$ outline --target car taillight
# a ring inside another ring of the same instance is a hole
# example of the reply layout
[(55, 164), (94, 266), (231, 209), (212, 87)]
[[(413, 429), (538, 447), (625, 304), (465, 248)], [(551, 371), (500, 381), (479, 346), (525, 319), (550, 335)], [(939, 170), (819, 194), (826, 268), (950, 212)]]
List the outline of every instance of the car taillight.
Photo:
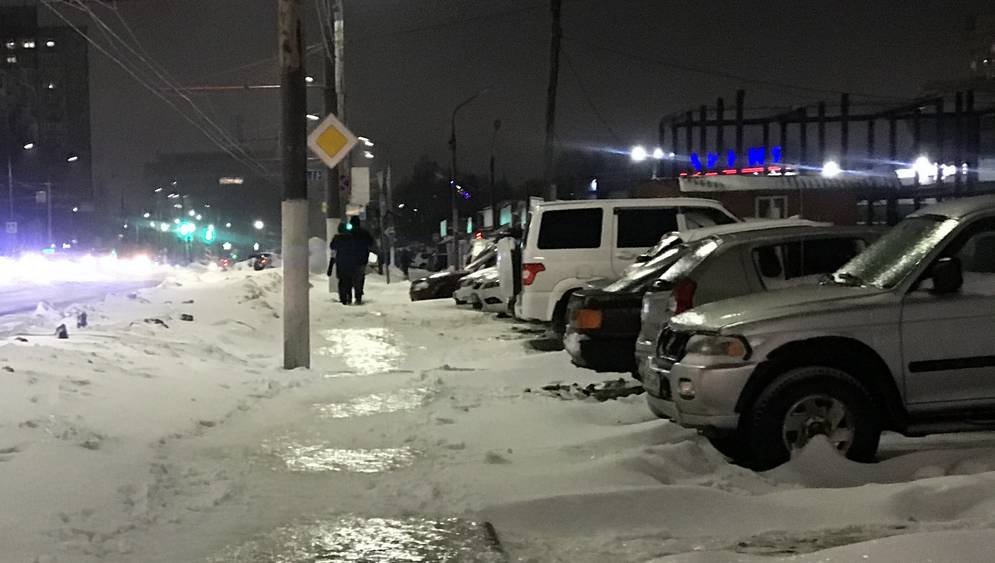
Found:
[(545, 266), (541, 263), (524, 263), (522, 266), (522, 282), (524, 286), (530, 286), (535, 280), (537, 275), (541, 272), (545, 271)]
[(576, 311), (574, 318), (574, 323), (577, 329), (582, 330), (591, 330), (601, 328), (602, 324), (602, 310), (580, 309)]
[(672, 312), (676, 315), (693, 308), (693, 301), (695, 292), (697, 287), (696, 282), (690, 279), (683, 279), (676, 284), (673, 288), (669, 305)]

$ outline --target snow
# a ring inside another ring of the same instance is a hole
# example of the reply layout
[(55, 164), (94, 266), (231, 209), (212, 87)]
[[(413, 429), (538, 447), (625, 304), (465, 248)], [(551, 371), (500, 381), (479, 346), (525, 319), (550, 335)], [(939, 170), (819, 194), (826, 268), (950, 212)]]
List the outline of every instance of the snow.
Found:
[[(490, 521), (511, 561), (799, 562), (846, 561), (988, 561), (995, 542), (995, 436), (982, 433), (912, 439), (885, 435), (878, 464), (857, 464), (838, 457), (827, 443), (816, 441), (786, 465), (761, 475), (731, 464), (694, 433), (651, 416), (640, 395), (602, 402), (541, 391), (549, 383), (598, 383), (609, 377), (573, 367), (565, 353), (538, 353), (525, 346), (532, 327), (453, 306), (451, 300), (409, 303), (406, 282), (386, 286), (379, 276), (368, 276), (368, 305), (345, 307), (328, 295), (324, 277), (312, 278), (313, 369), (281, 370), (281, 271), (176, 272), (157, 286), (72, 304), (42, 305), (0, 319), (0, 559), (5, 562), (309, 561), (318, 559), (306, 538), (344, 538), (335, 557), (375, 560), (370, 542), (353, 541), (371, 529), (394, 538), (377, 546), (382, 560), (419, 560), (402, 545), (420, 527), (439, 539), (448, 525), (459, 531), (461, 550), (487, 536), (474, 522)], [(69, 327), (69, 340), (56, 340), (53, 330), (62, 321)], [(87, 311), (90, 327), (76, 329), (75, 313)]]

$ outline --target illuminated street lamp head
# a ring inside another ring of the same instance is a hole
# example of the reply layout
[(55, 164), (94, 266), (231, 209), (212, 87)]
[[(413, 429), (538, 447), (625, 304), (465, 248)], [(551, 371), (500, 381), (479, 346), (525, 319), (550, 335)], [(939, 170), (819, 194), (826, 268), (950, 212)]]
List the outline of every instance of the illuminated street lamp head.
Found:
[(143, 218), (149, 218), (151, 214), (149, 212), (145, 212), (144, 214), (143, 212)]
[(642, 145), (633, 146), (630, 152), (630, 157), (633, 162), (642, 162), (646, 160), (648, 156), (646, 149)]
[(364, 157), (368, 159), (372, 159), (374, 158), (374, 154), (372, 152), (368, 151), (364, 151)]
[(659, 148), (654, 149), (652, 157), (657, 160), (662, 160), (665, 156), (663, 151), (662, 148), (657, 147)]
[(36, 145), (32, 142), (29, 142), (25, 144), (24, 143), (23, 148), (25, 150), (32, 150), (35, 146)]
[(157, 187), (154, 189), (154, 193), (161, 193), (163, 190), (163, 188), (161, 187)]
[(306, 83), (312, 83), (315, 81), (314, 77), (310, 76), (306, 76), (305, 79)]
[(230, 222), (226, 222), (225, 225), (226, 228), (231, 228), (232, 224)]
[(203, 218), (201, 214), (196, 214), (195, 219), (199, 221)]
[(74, 206), (72, 209), (73, 214), (74, 213), (78, 213), (79, 211), (79, 210), (78, 206)]
[(191, 217), (193, 217), (196, 215), (196, 211), (192, 209), (188, 211), (188, 215)]
[(312, 121), (316, 121), (321, 120), (319, 116), (315, 114), (307, 114), (306, 116), (308, 120)]
[(75, 162), (79, 160), (79, 157), (76, 155), (72, 155), (68, 157), (67, 158), (67, 162), (71, 163)]
[(260, 230), (264, 229), (265, 225), (263, 221), (261, 220), (257, 220), (255, 221), (254, 221), (253, 225), (256, 230)]
[(821, 173), (822, 177), (829, 178), (833, 178), (837, 177), (842, 174), (843, 171), (838, 162), (831, 160), (824, 163)]

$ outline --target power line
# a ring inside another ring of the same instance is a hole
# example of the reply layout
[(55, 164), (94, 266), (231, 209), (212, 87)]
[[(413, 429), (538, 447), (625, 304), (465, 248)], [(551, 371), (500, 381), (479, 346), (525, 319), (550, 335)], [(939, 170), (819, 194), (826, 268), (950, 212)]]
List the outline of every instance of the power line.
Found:
[(806, 86), (739, 75), (722, 71), (691, 66), (661, 59), (646, 55), (632, 52), (610, 46), (593, 43), (573, 37), (566, 36), (563, 38), (593, 50), (607, 52), (626, 58), (669, 68), (683, 71), (735, 80), (742, 83), (749, 83), (771, 87), (823, 94), (831, 94), (840, 95), (846, 93), (856, 96), (891, 101), (912, 101), (907, 98), (899, 98), (868, 93), (852, 92)]
[(621, 138), (608, 123), (593, 101), (591, 96), (577, 70), (568, 52), (564, 49), (562, 53), (568, 68), (569, 68), (575, 79), (587, 103), (595, 115), (612, 137), (617, 144), (622, 144)]

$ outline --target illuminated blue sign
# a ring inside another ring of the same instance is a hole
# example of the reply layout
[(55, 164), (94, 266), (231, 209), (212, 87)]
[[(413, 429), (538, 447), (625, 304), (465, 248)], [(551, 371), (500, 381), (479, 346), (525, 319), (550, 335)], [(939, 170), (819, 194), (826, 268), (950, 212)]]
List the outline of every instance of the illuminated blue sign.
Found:
[[(748, 167), (763, 166), (765, 162), (776, 164), (782, 164), (783, 155), (782, 146), (774, 146), (768, 151), (766, 147), (748, 147), (746, 155), (737, 155), (734, 150), (728, 150), (725, 156), (725, 167), (729, 169), (742, 168), (741, 160), (744, 156)], [(704, 163), (698, 153), (692, 152), (690, 156), (690, 163), (695, 170), (702, 172), (715, 169), (720, 160), (719, 153), (711, 152), (706, 153)]]

